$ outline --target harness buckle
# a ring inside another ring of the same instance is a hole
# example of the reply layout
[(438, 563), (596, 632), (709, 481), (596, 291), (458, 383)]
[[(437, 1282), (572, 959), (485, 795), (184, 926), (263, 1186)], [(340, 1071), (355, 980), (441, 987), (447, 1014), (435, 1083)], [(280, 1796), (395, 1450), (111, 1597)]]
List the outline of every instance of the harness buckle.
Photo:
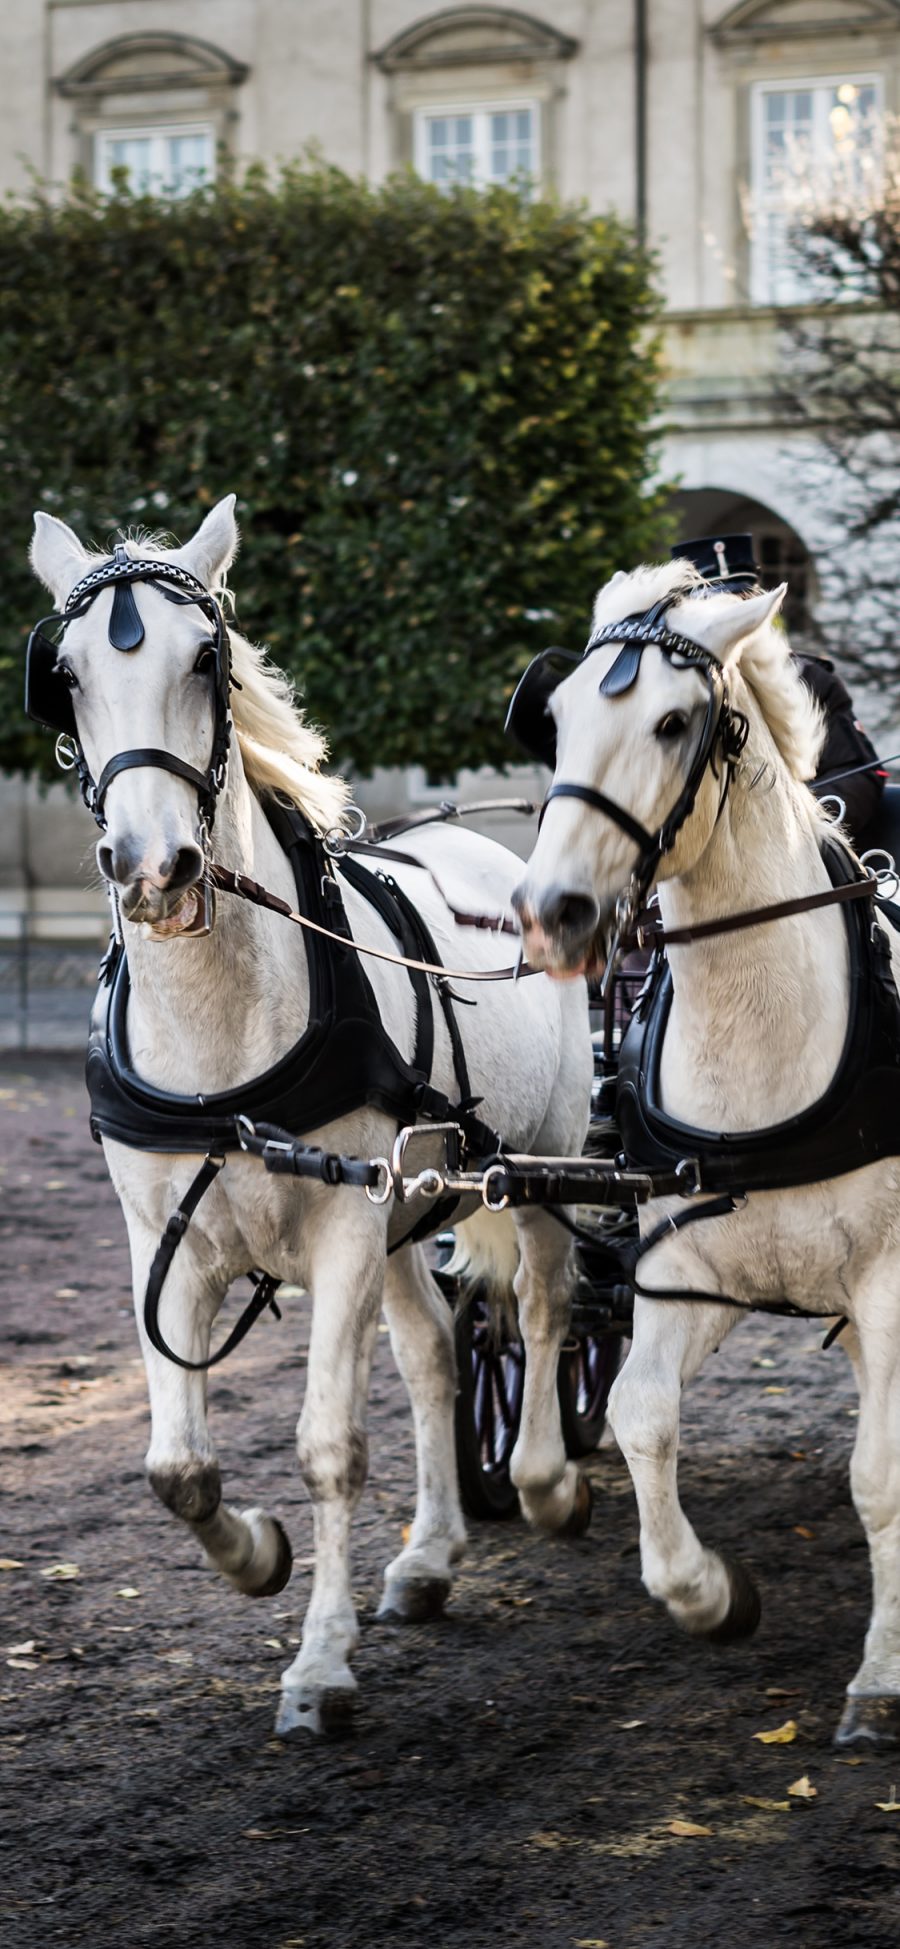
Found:
[(699, 1159), (695, 1157), (688, 1157), (680, 1160), (675, 1168), (675, 1175), (680, 1184), (680, 1195), (687, 1197), (693, 1197), (699, 1195), (703, 1190), (701, 1172)]

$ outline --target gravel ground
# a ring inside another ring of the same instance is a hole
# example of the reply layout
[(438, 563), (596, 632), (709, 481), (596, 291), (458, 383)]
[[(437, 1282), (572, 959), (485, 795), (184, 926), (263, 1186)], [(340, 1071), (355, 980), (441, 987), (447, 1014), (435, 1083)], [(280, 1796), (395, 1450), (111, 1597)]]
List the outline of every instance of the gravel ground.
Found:
[[(302, 1298), (288, 1299), (281, 1326), (267, 1318), (211, 1384), (212, 1415), (229, 1498), (262, 1503), (284, 1518), (297, 1555), (293, 1581), (279, 1597), (248, 1605), (200, 1564), (195, 1543), (154, 1504), (141, 1475), (149, 1419), (129, 1297), (124, 1225), (87, 1125), (79, 1062), (7, 1056), (0, 1070), (4, 1256), (2, 1443), (7, 1494), (0, 1578), (4, 1773), (9, 1792), (0, 1837), (13, 1862), (2, 1877), (5, 1949), (87, 1944), (93, 1949), (346, 1949), (388, 1944), (473, 1949), (502, 1942), (544, 1949), (706, 1949), (707, 1944), (887, 1949), (899, 1939), (900, 1816), (877, 1806), (894, 1798), (888, 1760), (839, 1756), (829, 1743), (861, 1645), (870, 1597), (867, 1555), (846, 1484), (855, 1406), (847, 1362), (803, 1323), (748, 1322), (709, 1365), (686, 1399), (681, 1477), (685, 1505), (704, 1539), (745, 1558), (763, 1590), (763, 1625), (749, 1645), (718, 1651), (680, 1637), (639, 1585), (634, 1498), (621, 1456), (607, 1441), (589, 1467), (597, 1494), (592, 1529), (580, 1542), (545, 1541), (516, 1523), (477, 1526), (445, 1621), (425, 1627), (380, 1626), (374, 1616), (381, 1571), (412, 1511), (413, 1475), (410, 1421), (385, 1336), (379, 1339), (372, 1390), (370, 1478), (356, 1522), (354, 1572), (362, 1616), (359, 1717), (353, 1735), (338, 1743), (278, 1743), (272, 1733), (279, 1674), (295, 1644), (310, 1579), (311, 1517), (292, 1451), (309, 1324)], [(790, 1744), (761, 1744), (753, 1735), (794, 1721)], [(815, 1798), (788, 1792), (807, 1775)]]

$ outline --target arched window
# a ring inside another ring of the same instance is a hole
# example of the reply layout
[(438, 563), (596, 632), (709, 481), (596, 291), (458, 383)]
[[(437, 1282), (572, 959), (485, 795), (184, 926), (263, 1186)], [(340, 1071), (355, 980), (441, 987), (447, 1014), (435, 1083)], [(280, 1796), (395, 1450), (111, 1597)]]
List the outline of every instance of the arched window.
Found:
[(219, 157), (228, 152), (238, 90), (249, 69), (213, 45), (185, 35), (149, 32), (120, 37), (92, 50), (56, 81), (57, 93), (74, 104), (79, 160), (86, 174), (102, 189), (112, 188), (116, 171), (125, 170), (130, 187), (137, 193), (183, 194), (215, 177)]
[(523, 179), (545, 184), (554, 178), (554, 107), (561, 90), (561, 67), (577, 50), (578, 43), (544, 21), (516, 9), (488, 6), (459, 6), (433, 14), (395, 36), (373, 58), (389, 80), (393, 135), (393, 161), (412, 161), (420, 174), (443, 187), (459, 181), (480, 186)]

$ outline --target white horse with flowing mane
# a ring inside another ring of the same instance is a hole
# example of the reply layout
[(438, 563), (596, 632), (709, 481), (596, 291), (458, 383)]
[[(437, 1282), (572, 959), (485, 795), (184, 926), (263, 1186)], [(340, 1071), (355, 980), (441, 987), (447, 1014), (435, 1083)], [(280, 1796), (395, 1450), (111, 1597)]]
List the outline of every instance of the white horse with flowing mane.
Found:
[[(385, 1570), (384, 1612), (417, 1619), (441, 1607), (464, 1544), (454, 1450), (455, 1363), (451, 1317), (418, 1243), (386, 1253), (422, 1213), (422, 1206), (377, 1207), (357, 1188), (268, 1176), (258, 1161), (236, 1153), (210, 1189), (174, 1259), (161, 1303), (168, 1342), (196, 1362), (208, 1358), (212, 1325), (231, 1282), (255, 1267), (308, 1288), (312, 1301), (307, 1390), (297, 1433), (299, 1460), (314, 1510), (315, 1570), (300, 1650), (283, 1678), (279, 1729), (328, 1727), (346, 1716), (356, 1686), (349, 1664), (359, 1636), (349, 1573), (349, 1529), (367, 1472), (366, 1405), (371, 1355), (382, 1301), (415, 1420), (419, 1496), (409, 1541)], [(143, 1080), (167, 1092), (223, 1092), (269, 1069), (298, 1041), (309, 1020), (310, 992), (304, 934), (277, 915), (226, 897), (208, 937), (187, 934), (205, 864), (195, 784), (130, 750), (138, 744), (205, 772), (215, 720), (207, 617), (150, 582), (130, 584), (143, 641), (115, 647), (114, 588), (103, 587), (67, 625), (57, 668), (70, 688), (79, 741), (94, 780), (117, 754), (130, 751), (130, 763), (107, 786), (98, 864), (118, 893), (130, 979), (126, 1029), (132, 1067)], [(256, 1508), (239, 1513), (222, 1500), (219, 1466), (207, 1426), (207, 1376), (171, 1365), (146, 1339), (140, 1308), (161, 1232), (196, 1172), (197, 1156), (154, 1154), (104, 1139), (107, 1163), (129, 1227), (136, 1305), (153, 1417), (147, 1468), (154, 1492), (192, 1529), (211, 1563), (242, 1593), (260, 1597), (282, 1588), (291, 1572), (291, 1551), (279, 1522)], [(534, 980), (471, 988), (460, 1026), (481, 1115), (517, 1150), (580, 1151), (587, 1125), (592, 1067), (585, 991)], [(256, 648), (231, 631), (233, 734), (214, 830), (215, 857), (294, 905), (294, 874), (264, 813), (267, 794), (298, 808), (319, 834), (340, 824), (347, 797), (342, 783), (320, 771), (324, 742), (301, 720), (287, 683)], [(556, 1388), (558, 1354), (568, 1323), (572, 1240), (548, 1214), (522, 1211), (514, 1220), (471, 1216), (462, 1241), (478, 1267), (493, 1257), (515, 1284), (527, 1363), (522, 1421), (510, 1469), (529, 1520), (558, 1531), (584, 1515), (584, 1490), (563, 1446)], [(522, 863), (492, 842), (457, 828), (405, 835), (403, 845), (488, 913), (504, 911)], [(475, 971), (504, 965), (503, 937), (458, 925), (427, 872), (394, 863), (393, 875), (425, 918), (446, 966)], [(215, 506), (187, 546), (171, 550), (126, 540), (125, 552), (184, 570), (221, 601), (237, 540), (233, 495)], [(74, 587), (101, 561), (55, 516), (36, 515), (32, 565), (61, 610)], [(415, 1005), (406, 970), (372, 960), (366, 964), (384, 1026), (408, 1062), (414, 1047)], [(366, 1107), (307, 1134), (310, 1144), (366, 1158), (389, 1151), (397, 1123)], [(396, 954), (397, 941), (364, 897), (347, 885), (344, 901), (354, 939)], [(453, 1053), (441, 1011), (435, 1006), (434, 1085), (456, 1101)]]
[[(741, 1209), (663, 1235), (641, 1264), (640, 1279), (664, 1298), (636, 1300), (633, 1347), (612, 1391), (608, 1414), (632, 1474), (639, 1507), (643, 1581), (687, 1632), (722, 1638), (753, 1630), (760, 1608), (747, 1572), (701, 1544), (679, 1504), (676, 1471), (681, 1389), (742, 1317), (738, 1307), (665, 1298), (688, 1291), (721, 1293), (747, 1306), (788, 1301), (801, 1310), (849, 1318), (843, 1341), (855, 1367), (861, 1405), (851, 1471), (853, 1497), (869, 1542), (874, 1604), (862, 1664), (850, 1684), (837, 1740), (896, 1743), (900, 1728), (900, 1157), (889, 1156), (818, 1183), (753, 1192)], [(749, 735), (726, 792), (727, 768), (708, 765), (694, 804), (657, 876), (661, 917), (667, 931), (825, 891), (831, 884), (821, 849), (828, 822), (803, 781), (813, 777), (822, 733), (821, 714), (790, 660), (788, 640), (774, 622), (785, 589), (749, 598), (701, 592), (697, 572), (683, 563), (617, 575), (596, 599), (595, 631), (672, 598), (665, 625), (711, 654), (724, 671), (731, 705), (746, 716)], [(818, 910), (670, 947), (672, 999), (663, 1039), (656, 1098), (665, 1116), (700, 1133), (764, 1133), (818, 1104), (839, 1070), (851, 1015), (848, 909), (825, 903)], [(613, 629), (554, 691), (548, 707), (556, 726), (556, 778), (593, 787), (653, 835), (673, 811), (698, 744), (708, 695), (702, 669), (647, 644), (635, 677), (610, 695), (598, 688), (622, 649)], [(527, 872), (514, 897), (530, 962), (563, 975), (602, 963), (616, 905), (635, 867), (636, 841), (597, 805), (563, 795), (551, 799)], [(671, 1198), (645, 1207), (642, 1234), (686, 1206)], [(894, 981), (900, 977), (900, 937), (879, 917), (887, 941)]]

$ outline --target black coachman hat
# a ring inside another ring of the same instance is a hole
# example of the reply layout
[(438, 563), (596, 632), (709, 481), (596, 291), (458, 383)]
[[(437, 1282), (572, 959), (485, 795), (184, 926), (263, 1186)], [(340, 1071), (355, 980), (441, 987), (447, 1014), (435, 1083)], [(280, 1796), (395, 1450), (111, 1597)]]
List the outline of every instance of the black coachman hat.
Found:
[(759, 587), (759, 572), (754, 559), (752, 535), (744, 533), (694, 539), (676, 544), (671, 551), (672, 559), (689, 559), (711, 585), (731, 588), (736, 593), (746, 593)]

